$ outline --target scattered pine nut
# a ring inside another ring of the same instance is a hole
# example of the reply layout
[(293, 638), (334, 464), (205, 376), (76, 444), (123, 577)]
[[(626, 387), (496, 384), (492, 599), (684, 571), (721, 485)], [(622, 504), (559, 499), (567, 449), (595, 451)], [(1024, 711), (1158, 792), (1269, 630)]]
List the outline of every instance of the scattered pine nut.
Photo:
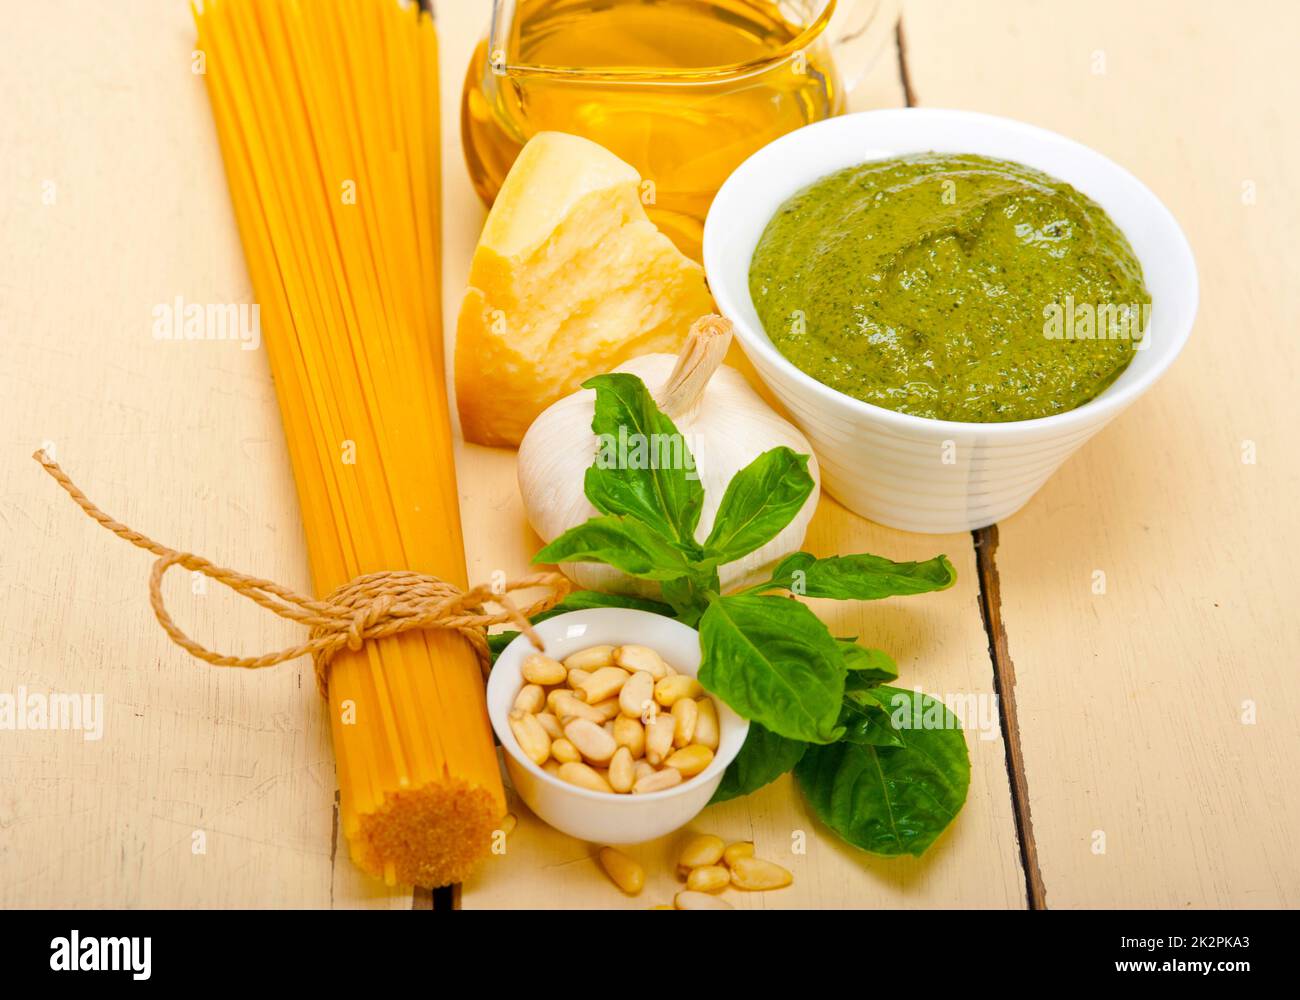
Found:
[(789, 886), (793, 880), (792, 873), (775, 863), (752, 857), (739, 857), (731, 867), (730, 876), (732, 884), (741, 889), (752, 891), (765, 891)]
[(731, 874), (726, 867), (719, 865), (705, 865), (691, 870), (687, 878), (687, 889), (692, 891), (709, 892), (717, 892), (723, 890), (730, 884)]
[(637, 895), (642, 891), (645, 881), (645, 873), (643, 867), (633, 859), (612, 847), (603, 847), (598, 855), (601, 866), (612, 881), (627, 895)]
[(742, 858), (754, 857), (755, 849), (753, 842), (737, 842), (727, 846), (722, 855), (724, 863), (729, 867), (734, 867), (736, 860)]
[(712, 835), (698, 835), (686, 843), (681, 852), (678, 864), (689, 869), (698, 867), (718, 864), (724, 854), (724, 841), (719, 837)]

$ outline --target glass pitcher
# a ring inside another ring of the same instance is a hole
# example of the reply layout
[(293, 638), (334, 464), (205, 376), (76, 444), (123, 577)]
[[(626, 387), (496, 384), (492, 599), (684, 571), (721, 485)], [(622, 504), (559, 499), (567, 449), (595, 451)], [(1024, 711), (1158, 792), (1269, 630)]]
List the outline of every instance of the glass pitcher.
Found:
[(577, 134), (595, 141), (634, 166), (642, 176), (643, 201), (653, 220), (684, 252), (698, 259), (704, 218), (714, 194), (734, 168), (757, 149), (788, 131), (844, 111), (846, 92), (876, 58), (896, 19), (896, 0), (495, 0), (490, 28), (471, 59), (462, 100), (462, 139), (469, 173), (480, 196), (490, 205), (522, 145), (537, 131), (552, 130)]

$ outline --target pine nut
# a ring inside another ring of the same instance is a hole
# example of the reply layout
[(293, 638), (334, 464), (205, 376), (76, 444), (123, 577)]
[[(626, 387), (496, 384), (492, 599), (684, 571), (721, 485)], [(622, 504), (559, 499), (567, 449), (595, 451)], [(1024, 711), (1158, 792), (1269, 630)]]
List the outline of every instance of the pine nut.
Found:
[(682, 748), (692, 744), (697, 723), (699, 710), (696, 702), (688, 698), (682, 698), (675, 702), (672, 707), (671, 713), (675, 721), (674, 738), (674, 746)]
[(734, 906), (725, 900), (711, 894), (690, 890), (684, 890), (677, 893), (674, 899), (675, 908), (679, 910), (734, 910)]
[(642, 759), (635, 762), (634, 771), (634, 779), (639, 780), (649, 775), (656, 773), (655, 768)]
[(554, 759), (550, 759), (542, 765), (544, 771), (548, 774), (559, 779), (560, 773), (560, 763)]
[(717, 865), (723, 856), (724, 848), (724, 843), (722, 839), (713, 835), (699, 835), (689, 840), (683, 848), (679, 857), (679, 865), (688, 868)]
[(563, 727), (570, 719), (577, 718), (593, 722), (599, 726), (605, 721), (602, 713), (574, 697), (572, 692), (561, 690), (553, 691), (549, 697), (554, 697), (554, 701), (551, 706)]
[(613, 664), (612, 656), (614, 647), (609, 645), (598, 645), (576, 652), (565, 659), (563, 665), (570, 670), (576, 669), (590, 671)]
[(602, 867), (611, 880), (627, 895), (637, 895), (642, 891), (645, 881), (645, 873), (643, 868), (638, 862), (612, 847), (603, 847), (599, 853), (599, 860)]
[(538, 722), (552, 739), (558, 739), (563, 737), (563, 731), (561, 726), (557, 717), (549, 712), (541, 712), (536, 715)]
[(755, 852), (755, 848), (753, 842), (738, 842), (727, 846), (723, 853), (723, 859), (725, 864), (729, 867), (733, 867), (738, 859), (753, 857)]
[(753, 857), (738, 857), (731, 867), (730, 876), (732, 884), (741, 889), (752, 891), (766, 891), (789, 886), (794, 879), (791, 872), (774, 863)]
[(720, 865), (707, 865), (692, 869), (687, 878), (687, 889), (692, 891), (709, 892), (717, 892), (729, 886), (731, 875), (727, 868)]
[(697, 744), (693, 744), (674, 752), (665, 759), (666, 766), (679, 770), (685, 778), (693, 777), (703, 771), (712, 762), (714, 755), (712, 750)]
[(675, 722), (671, 715), (662, 714), (647, 728), (646, 737), (646, 758), (651, 765), (659, 765), (668, 754), (671, 749), (675, 726)]
[(586, 719), (572, 719), (563, 725), (566, 737), (590, 763), (604, 764), (610, 761), (618, 747), (613, 737), (604, 731), (601, 726)]
[(643, 671), (650, 673), (653, 679), (657, 680), (667, 675), (664, 661), (656, 651), (648, 647), (639, 645), (623, 645), (614, 650), (613, 657), (614, 663), (632, 672)]
[(585, 670), (575, 669), (568, 671), (567, 682), (568, 686), (572, 689), (577, 689), (585, 680), (591, 676), (590, 672)]
[(653, 704), (654, 688), (654, 677), (646, 671), (639, 671), (626, 682), (619, 694), (619, 703), (622, 713), (629, 717), (639, 719), (648, 704)]
[(541, 653), (532, 653), (523, 661), (522, 672), (524, 679), (530, 683), (545, 686), (560, 684), (566, 679), (567, 673), (565, 665)]
[(551, 748), (551, 754), (560, 763), (578, 762), (583, 758), (572, 742), (565, 737), (552, 741)]
[(613, 794), (613, 791), (605, 777), (601, 775), (598, 771), (583, 763), (573, 762), (560, 765), (558, 777), (568, 783), (594, 791)]
[(654, 692), (655, 700), (665, 708), (671, 708), (676, 701), (682, 698), (697, 698), (702, 694), (703, 690), (696, 679), (687, 675), (676, 675), (663, 678), (656, 682)]
[(544, 689), (539, 685), (533, 684), (528, 684), (521, 688), (513, 703), (513, 708), (532, 714), (536, 714), (542, 711), (546, 702)]
[(717, 706), (711, 697), (706, 696), (697, 701), (697, 717), (693, 742), (700, 744), (716, 751), (720, 741), (720, 727)]
[(619, 701), (615, 696), (602, 701), (596, 702), (590, 706), (600, 713), (606, 722), (613, 720), (620, 714), (620, 706)]
[(620, 667), (610, 666), (597, 669), (577, 687), (585, 692), (587, 702), (593, 704), (617, 696), (630, 675)]
[(626, 793), (630, 792), (636, 780), (635, 769), (635, 763), (629, 750), (626, 746), (621, 746), (616, 751), (610, 762), (608, 773), (608, 781), (616, 793)]
[(632, 790), (634, 794), (645, 794), (665, 790), (681, 783), (682, 773), (668, 766), (636, 781)]
[(511, 730), (522, 752), (537, 765), (542, 765), (550, 755), (551, 740), (534, 715), (515, 709), (509, 713), (508, 719)]
[(613, 735), (618, 745), (628, 748), (633, 758), (638, 759), (644, 756), (646, 739), (644, 728), (637, 719), (620, 716), (613, 720), (614, 731)]

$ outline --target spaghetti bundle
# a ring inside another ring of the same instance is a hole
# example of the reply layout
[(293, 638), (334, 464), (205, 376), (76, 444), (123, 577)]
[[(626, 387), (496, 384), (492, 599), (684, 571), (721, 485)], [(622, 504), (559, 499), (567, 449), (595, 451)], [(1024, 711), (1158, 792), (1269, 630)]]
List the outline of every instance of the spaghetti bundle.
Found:
[[(258, 301), (301, 507), (315, 591), (323, 596), (365, 573), (400, 570), (432, 574), (460, 588), (467, 586), (444, 374), (439, 291), (439, 156), (436, 37), (430, 15), (395, 0), (204, 0), (194, 8), (207, 85), (242, 241)], [(505, 805), (477, 658), (464, 638), (451, 630), (409, 632), (341, 651), (332, 661), (327, 689), (341, 798), (341, 823), (357, 865), (391, 883), (438, 885), (461, 879), (487, 850)]]

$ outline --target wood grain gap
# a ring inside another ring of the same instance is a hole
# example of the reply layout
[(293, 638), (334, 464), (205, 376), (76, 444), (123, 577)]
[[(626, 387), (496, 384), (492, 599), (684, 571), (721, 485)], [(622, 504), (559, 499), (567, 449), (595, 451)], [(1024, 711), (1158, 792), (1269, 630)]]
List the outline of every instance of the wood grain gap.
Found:
[(1029, 909), (1047, 909), (1046, 894), (1039, 864), (1030, 811), (1030, 803), (1021, 745), (1015, 695), (1015, 673), (1001, 614), (1000, 582), (995, 559), (998, 542), (998, 528), (994, 525), (972, 531), (979, 582), (980, 609), (988, 641), (994, 676), (994, 688), (998, 698), (1008, 774)]
[(905, 103), (907, 107), (915, 107), (919, 103), (912, 83), (907, 61), (907, 49), (903, 18), (900, 14), (895, 26), (895, 37), (897, 57), (901, 82), (904, 94)]

